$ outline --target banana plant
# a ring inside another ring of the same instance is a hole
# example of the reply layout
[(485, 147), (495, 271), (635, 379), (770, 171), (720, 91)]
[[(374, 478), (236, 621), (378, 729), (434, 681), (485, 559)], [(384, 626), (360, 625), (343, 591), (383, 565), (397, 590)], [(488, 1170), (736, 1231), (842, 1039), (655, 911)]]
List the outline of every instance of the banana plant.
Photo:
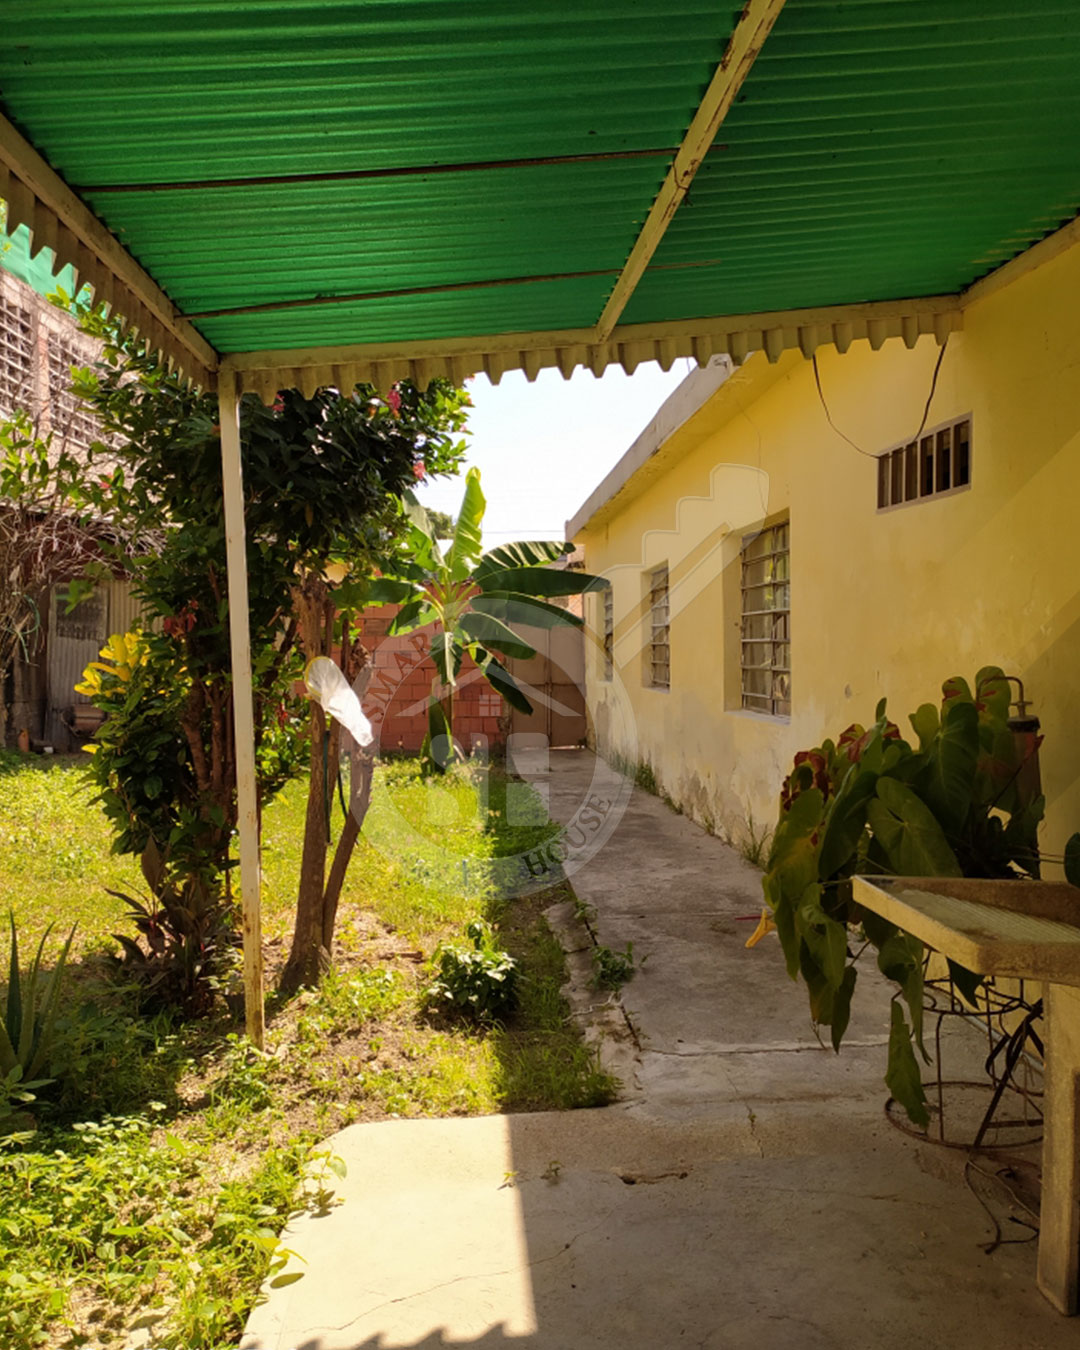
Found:
[(513, 708), (530, 714), (532, 703), (503, 660), (530, 658), (537, 653), (514, 628), (521, 625), (549, 629), (560, 625), (582, 627), (582, 618), (552, 601), (603, 587), (603, 578), (550, 566), (573, 550), (571, 544), (560, 541), (515, 542), (483, 551), (482, 526), (486, 505), (477, 468), (466, 475), (464, 496), (449, 546), (443, 553), (425, 511), (413, 500), (404, 504), (410, 523), (401, 553), (384, 563), (382, 576), (373, 583), (367, 601), (372, 604), (392, 603), (401, 606), (388, 631), (397, 635), (432, 626), (430, 652), (438, 676), (429, 701), (425, 758), (443, 770), (456, 754), (452, 733), (454, 696), (464, 656), (468, 654), (491, 687)]

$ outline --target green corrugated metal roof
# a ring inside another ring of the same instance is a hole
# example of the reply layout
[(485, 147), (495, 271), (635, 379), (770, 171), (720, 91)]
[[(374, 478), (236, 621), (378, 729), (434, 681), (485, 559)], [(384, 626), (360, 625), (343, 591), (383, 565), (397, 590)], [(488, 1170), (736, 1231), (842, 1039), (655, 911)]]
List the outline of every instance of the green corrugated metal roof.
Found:
[[(596, 322), (739, 17), (735, 6), (655, 0), (512, 6), (501, 0), (340, 0), (90, 0), (73, 7), (68, 0), (0, 1), (0, 107), (220, 352), (584, 328)], [(621, 320), (637, 323), (956, 292), (1076, 214), (1080, 204), (1080, 6), (1047, 0), (789, 0)], [(341, 296), (349, 302), (224, 315), (218, 311)]]
[[(711, 313), (769, 310), (960, 291), (1075, 215), (1080, 205), (1080, 6), (1042, 0), (862, 0), (788, 0), (712, 148), (623, 317), (627, 323)], [(723, 261), (693, 275), (661, 271), (662, 265), (702, 257), (709, 249)]]

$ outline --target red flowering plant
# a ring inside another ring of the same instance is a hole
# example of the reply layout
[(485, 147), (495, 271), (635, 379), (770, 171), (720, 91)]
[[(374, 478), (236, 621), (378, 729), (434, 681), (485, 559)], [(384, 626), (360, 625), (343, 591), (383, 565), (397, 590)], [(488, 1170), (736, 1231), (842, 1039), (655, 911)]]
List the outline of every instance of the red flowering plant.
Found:
[[(1021, 755), (1008, 724), (1009, 688), (1001, 669), (987, 666), (976, 675), (974, 690), (959, 676), (945, 682), (940, 707), (924, 703), (909, 719), (919, 744), (907, 742), (879, 702), (872, 726), (851, 725), (837, 739), (799, 753), (782, 787), (779, 816), (763, 881), (766, 909), (758, 935), (775, 927), (791, 978), (806, 981), (813, 1021), (829, 1027), (837, 1051), (848, 1025), (859, 955), (867, 945), (877, 950), (879, 969), (900, 986), (893, 1002), (886, 1084), (914, 1121), (925, 1124), (928, 1118), (914, 1046), (926, 1056), (922, 1034), (923, 944), (853, 901), (852, 875), (1038, 877), (1037, 827), (1043, 812), (1043, 799), (1024, 796)], [(981, 977), (949, 963), (958, 988), (971, 995)]]

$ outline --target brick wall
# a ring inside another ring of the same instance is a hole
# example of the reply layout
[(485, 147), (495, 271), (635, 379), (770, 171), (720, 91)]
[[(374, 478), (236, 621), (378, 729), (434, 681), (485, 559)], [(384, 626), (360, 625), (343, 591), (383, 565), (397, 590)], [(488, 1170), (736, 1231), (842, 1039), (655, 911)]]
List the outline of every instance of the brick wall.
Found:
[[(404, 636), (389, 636), (387, 631), (397, 608), (387, 605), (364, 611), (360, 618), (362, 643), (370, 651), (375, 668), (363, 708), (372, 722), (380, 750), (418, 751), (427, 732), (427, 704), (437, 672), (428, 654), (431, 629), (422, 629)], [(492, 746), (503, 743), (507, 734), (506, 706), (466, 654), (455, 693), (454, 736), (468, 750), (480, 745)]]

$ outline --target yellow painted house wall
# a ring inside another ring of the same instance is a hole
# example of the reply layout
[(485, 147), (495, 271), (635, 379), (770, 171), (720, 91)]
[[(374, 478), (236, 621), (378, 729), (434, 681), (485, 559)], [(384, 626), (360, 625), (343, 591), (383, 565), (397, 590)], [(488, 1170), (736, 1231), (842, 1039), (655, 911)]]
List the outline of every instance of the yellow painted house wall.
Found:
[[(994, 663), (1023, 679), (1046, 738), (1041, 757), (1047, 812), (1042, 848), (1058, 853), (1080, 818), (1080, 246), (968, 307), (964, 327), (948, 341), (926, 427), (971, 415), (971, 488), (878, 513), (876, 465), (828, 426), (809, 360), (789, 352), (773, 367), (758, 353), (730, 378), (579, 532), (587, 569), (611, 577), (615, 623), (615, 680), (605, 681), (602, 650), (592, 644), (587, 661), (588, 700), (597, 748), (606, 756), (650, 765), (660, 789), (698, 821), (738, 839), (751, 812), (758, 825), (775, 819), (778, 789), (794, 754), (855, 722), (871, 722), (878, 698), (888, 696), (890, 714), (903, 725), (919, 703), (939, 700), (942, 679)], [(790, 721), (740, 710), (738, 550), (744, 534), (790, 512), (792, 711)], [(911, 351), (894, 339), (875, 352), (861, 341), (842, 356), (831, 346), (818, 352), (822, 387), (835, 425), (871, 456), (911, 439), (922, 420), (939, 347), (926, 336)], [(664, 561), (671, 567), (671, 690), (648, 689), (642, 679), (647, 572)], [(592, 598), (591, 625), (599, 627), (599, 602)]]

